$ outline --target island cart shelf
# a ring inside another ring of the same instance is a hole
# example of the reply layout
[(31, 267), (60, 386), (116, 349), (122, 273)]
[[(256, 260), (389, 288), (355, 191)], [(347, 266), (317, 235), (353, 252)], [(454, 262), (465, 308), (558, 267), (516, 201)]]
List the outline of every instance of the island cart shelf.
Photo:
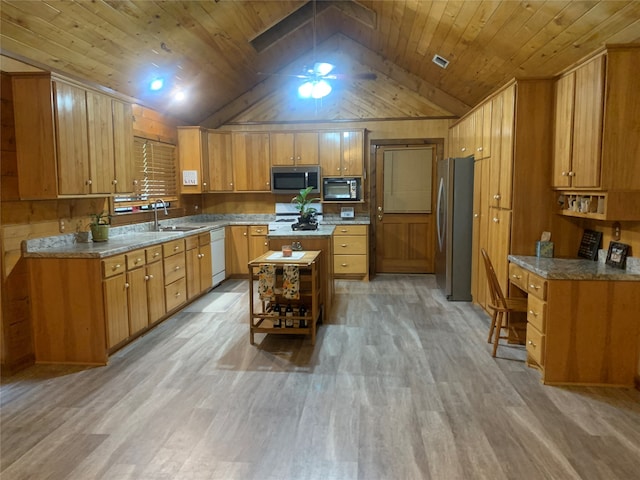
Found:
[[(294, 252), (295, 257), (282, 257), (282, 253), (278, 251), (268, 251), (248, 263), (249, 271), (250, 333), (250, 343), (254, 344), (254, 333), (311, 335), (311, 344), (315, 345), (317, 325), (322, 319), (321, 288), (319, 261), (322, 251), (314, 251)], [(260, 299), (255, 285), (259, 282), (259, 273), (264, 265), (275, 265), (274, 293), (276, 298), (272, 300)], [(283, 292), (284, 265), (297, 265), (299, 272), (299, 299), (286, 299)], [(284, 309), (289, 305), (294, 313), (287, 316)], [(282, 306), (281, 311), (276, 311), (276, 306)], [(286, 327), (288, 321), (292, 326)], [(301, 315), (301, 307), (305, 308)]]

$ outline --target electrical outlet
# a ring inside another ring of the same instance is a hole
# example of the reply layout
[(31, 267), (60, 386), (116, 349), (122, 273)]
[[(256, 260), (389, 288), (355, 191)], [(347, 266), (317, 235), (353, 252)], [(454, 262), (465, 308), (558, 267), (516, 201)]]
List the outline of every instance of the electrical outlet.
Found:
[(60, 233), (64, 233), (65, 229), (65, 223), (64, 219), (60, 219), (59, 222), (59, 229)]
[(612, 237), (614, 241), (619, 241), (621, 236), (621, 226), (619, 222), (614, 222), (612, 226)]

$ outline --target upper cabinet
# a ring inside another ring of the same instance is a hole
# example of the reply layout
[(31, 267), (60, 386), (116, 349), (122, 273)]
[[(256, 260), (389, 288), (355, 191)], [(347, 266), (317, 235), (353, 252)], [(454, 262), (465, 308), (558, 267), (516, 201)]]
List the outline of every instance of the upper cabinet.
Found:
[(101, 195), (122, 192), (130, 192), (134, 190), (132, 151), (133, 147), (133, 124), (130, 107), (107, 96), (58, 79), (53, 79), (50, 74), (13, 74), (12, 81), (16, 137), (19, 191), (20, 197), (24, 199), (51, 199), (63, 196)]
[(214, 192), (233, 191), (234, 187), (233, 176), (232, 153), (231, 132), (220, 133), (208, 131), (208, 145), (210, 185), (210, 191)]
[(271, 165), (277, 166), (298, 165), (316, 165), (319, 163), (318, 156), (318, 132), (275, 132), (270, 134), (271, 161)]
[(346, 131), (336, 132), (332, 131), (320, 132), (319, 137), (319, 149), (321, 169), (321, 174), (323, 177), (330, 176), (362, 176), (364, 171), (364, 130), (358, 130), (356, 131)]
[(199, 127), (178, 127), (178, 156), (180, 176), (180, 190), (182, 194), (197, 193), (209, 192), (209, 166), (208, 143), (207, 132)]
[(605, 52), (583, 63), (556, 80), (554, 88), (554, 121), (552, 187), (566, 195), (558, 198), (560, 214), (604, 220), (627, 220), (640, 219), (640, 215), (628, 208), (628, 204), (636, 204), (640, 197), (640, 163), (636, 160), (640, 149), (640, 93), (630, 72), (634, 71), (640, 62), (640, 46), (616, 46), (607, 48)]
[(270, 178), (270, 150), (269, 133), (259, 132), (232, 132), (233, 175), (235, 182), (235, 191), (271, 191)]

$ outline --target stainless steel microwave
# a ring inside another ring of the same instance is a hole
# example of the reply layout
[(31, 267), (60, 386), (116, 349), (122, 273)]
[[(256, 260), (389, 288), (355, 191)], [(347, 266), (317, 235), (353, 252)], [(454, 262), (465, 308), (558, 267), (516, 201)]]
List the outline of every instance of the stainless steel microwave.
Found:
[(271, 187), (272, 193), (299, 193), (299, 191), (310, 186), (313, 187), (311, 193), (320, 193), (320, 166), (273, 166), (271, 169)]
[(327, 177), (323, 179), (323, 201), (360, 201), (362, 197), (362, 179), (358, 177), (342, 178), (332, 177)]

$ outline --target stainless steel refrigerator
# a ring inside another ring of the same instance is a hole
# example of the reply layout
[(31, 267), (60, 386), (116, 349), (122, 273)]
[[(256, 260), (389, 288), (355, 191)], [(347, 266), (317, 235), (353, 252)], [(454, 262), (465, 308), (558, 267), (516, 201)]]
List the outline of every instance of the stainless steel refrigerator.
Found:
[(443, 290), (448, 300), (455, 301), (471, 301), (472, 236), (474, 161), (473, 157), (465, 158), (451, 158), (438, 161), (437, 166), (437, 241), (435, 263), (436, 278), (438, 287)]

